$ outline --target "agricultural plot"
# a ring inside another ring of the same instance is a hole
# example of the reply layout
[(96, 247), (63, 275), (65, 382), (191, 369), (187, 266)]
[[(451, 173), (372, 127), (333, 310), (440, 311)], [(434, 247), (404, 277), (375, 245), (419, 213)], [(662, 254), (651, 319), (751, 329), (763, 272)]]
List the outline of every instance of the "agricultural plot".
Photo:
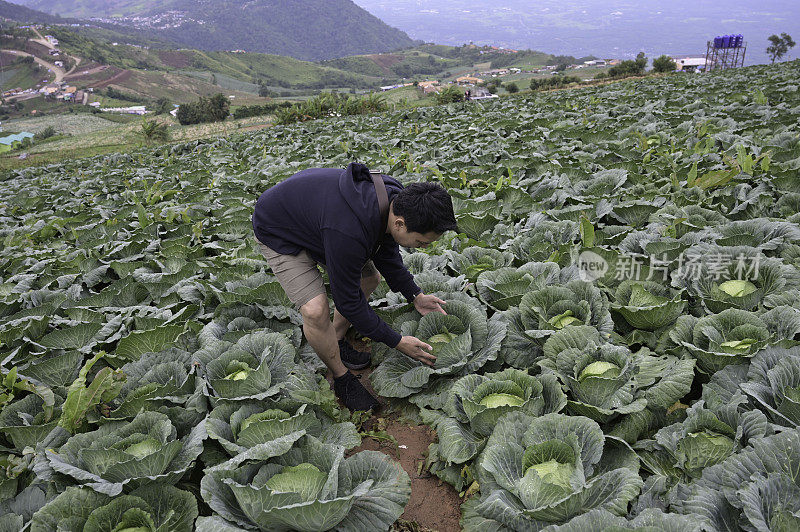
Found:
[(252, 243), (251, 208), (262, 190), (309, 166), (344, 166), (356, 158), (405, 182), (434, 178), (449, 187), (462, 233), (448, 235), (426, 250), (404, 256), (422, 289), (448, 300), (448, 315), (419, 316), (384, 284), (371, 302), (387, 322), (436, 346), (437, 364), (431, 369), (375, 344), (372, 385), (395, 408), (437, 430), (425, 468), (464, 493), (461, 525), (465, 530), (566, 531), (645, 528), (654, 530), (797, 530), (800, 526), (800, 179), (800, 65), (793, 63), (699, 76), (673, 76), (516, 98), (311, 122), (236, 136), (9, 172), (0, 181), (0, 354), (3, 374), (0, 395), (0, 529), (49, 530), (388, 530), (409, 498), (409, 475), (389, 456), (373, 451), (347, 452), (359, 444), (359, 433), (337, 404), (299, 330), (300, 320)]

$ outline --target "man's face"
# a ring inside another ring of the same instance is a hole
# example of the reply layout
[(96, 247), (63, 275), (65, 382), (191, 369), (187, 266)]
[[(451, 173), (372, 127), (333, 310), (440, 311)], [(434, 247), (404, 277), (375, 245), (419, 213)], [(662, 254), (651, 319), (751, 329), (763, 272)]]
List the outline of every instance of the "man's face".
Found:
[(427, 233), (409, 232), (403, 218), (399, 217), (394, 222), (390, 228), (391, 236), (400, 246), (410, 248), (425, 248), (438, 239), (443, 235), (432, 231)]

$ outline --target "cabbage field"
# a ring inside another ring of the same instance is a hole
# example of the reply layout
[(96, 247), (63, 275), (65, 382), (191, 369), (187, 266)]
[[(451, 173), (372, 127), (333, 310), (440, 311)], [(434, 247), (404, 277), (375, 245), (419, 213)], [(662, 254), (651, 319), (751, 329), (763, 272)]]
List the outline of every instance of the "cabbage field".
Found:
[(446, 299), (448, 313), (421, 316), (382, 283), (370, 303), (392, 327), (433, 344), (438, 359), (431, 368), (375, 343), (370, 383), (396, 412), (436, 430), (422, 474), (434, 474), (462, 494), (461, 527), (473, 531), (697, 530), (718, 531), (800, 531), (800, 61), (703, 75), (676, 75), (510, 98), (302, 123), (253, 133), (19, 170), (0, 177), (0, 531), (82, 531), (388, 530), (402, 513), (410, 494), (410, 477), (389, 454), (353, 450), (362, 439), (349, 414), (338, 407), (318, 360), (302, 339), (300, 320), (254, 245), (250, 219), (256, 197), (267, 188), (304, 168), (363, 162), (402, 181), (437, 180), (450, 190), (462, 234), (449, 233), (425, 250), (403, 255), (422, 290)]

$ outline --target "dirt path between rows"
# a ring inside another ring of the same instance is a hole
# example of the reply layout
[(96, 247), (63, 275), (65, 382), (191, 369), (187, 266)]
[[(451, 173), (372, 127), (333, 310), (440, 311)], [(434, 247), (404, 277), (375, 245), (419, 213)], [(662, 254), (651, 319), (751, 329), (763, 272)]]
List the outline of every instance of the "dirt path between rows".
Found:
[[(365, 430), (373, 430), (378, 425), (398, 441), (397, 449), (392, 442), (381, 441), (371, 438), (364, 438), (361, 445), (352, 451), (375, 450), (383, 453), (398, 461), (411, 478), (411, 497), (400, 520), (418, 524), (424, 530), (443, 532), (457, 532), (461, 530), (459, 522), (461, 499), (453, 488), (427, 472), (418, 475), (420, 462), (425, 460), (428, 446), (437, 440), (435, 432), (425, 425), (412, 426), (400, 420), (397, 414), (386, 411), (386, 407), (365, 424)], [(368, 377), (371, 369), (353, 371), (369, 391), (375, 394)], [(331, 374), (328, 379), (332, 383)]]

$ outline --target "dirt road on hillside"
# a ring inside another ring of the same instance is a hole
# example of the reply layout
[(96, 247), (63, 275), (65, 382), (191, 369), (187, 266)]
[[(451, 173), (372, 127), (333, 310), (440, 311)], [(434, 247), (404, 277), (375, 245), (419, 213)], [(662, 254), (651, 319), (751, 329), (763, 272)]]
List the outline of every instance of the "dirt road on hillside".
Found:
[(64, 68), (58, 67), (53, 64), (43, 60), (26, 52), (15, 50), (5, 50), (6, 52), (23, 57), (28, 56), (33, 57), (36, 63), (41, 66), (49, 70), (55, 74), (56, 78), (54, 81), (56, 83), (61, 83), (66, 73)]

